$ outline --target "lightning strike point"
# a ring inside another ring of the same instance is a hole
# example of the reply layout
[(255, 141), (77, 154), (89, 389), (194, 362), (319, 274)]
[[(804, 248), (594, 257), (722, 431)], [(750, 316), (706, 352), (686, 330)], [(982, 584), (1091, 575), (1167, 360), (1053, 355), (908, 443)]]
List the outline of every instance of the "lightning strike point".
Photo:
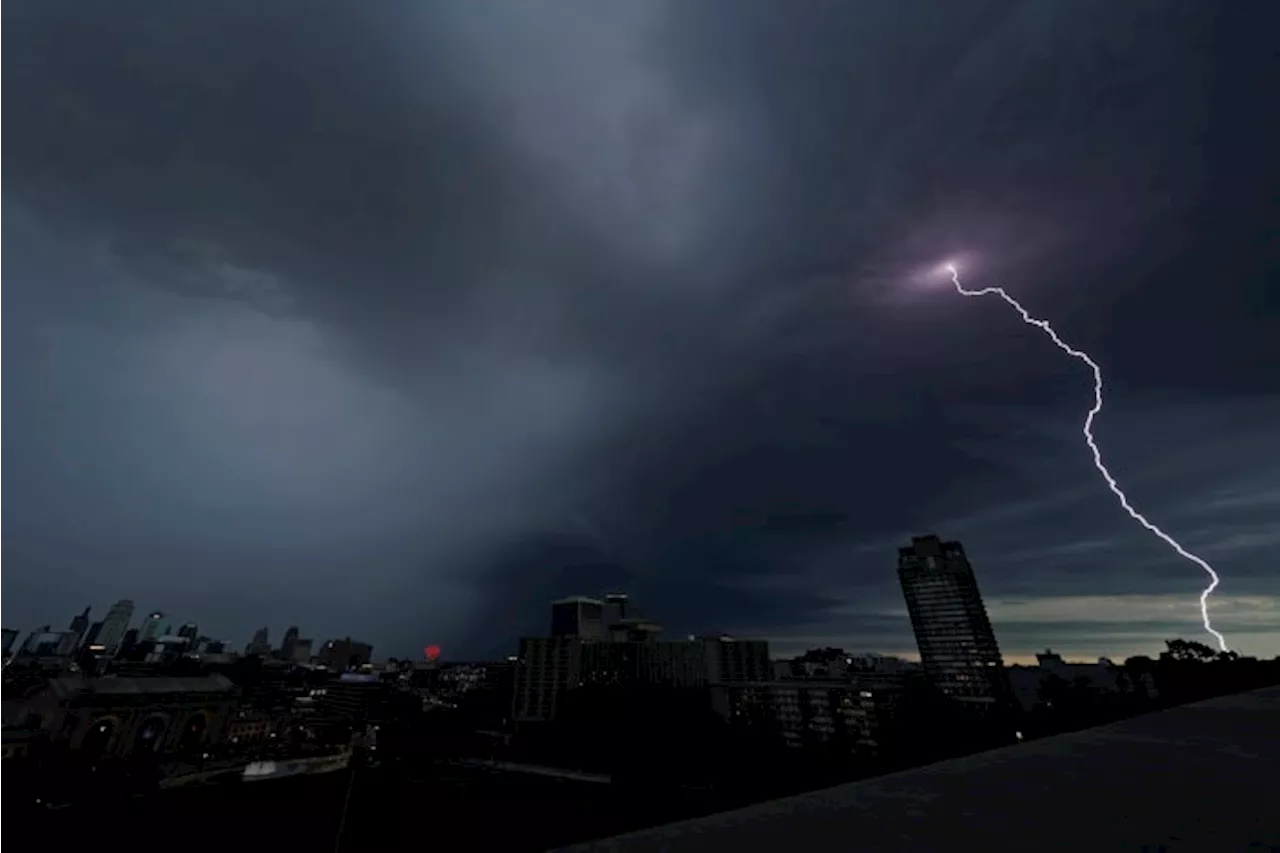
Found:
[(956, 290), (961, 296), (970, 297), (997, 296), (1018, 313), (1023, 322), (1044, 332), (1059, 349), (1088, 366), (1092, 372), (1094, 381), (1094, 402), (1083, 421), (1082, 432), (1085, 441), (1092, 454), (1094, 465), (1121, 506), (1131, 518), (1170, 547), (1175, 553), (1201, 568), (1211, 580), (1198, 597), (1204, 630), (1214, 637), (1221, 651), (1230, 651), (1225, 636), (1213, 628), (1209, 613), (1208, 600), (1220, 583), (1219, 576), (1209, 563), (1187, 550), (1175, 540), (1134, 508), (1103, 461), (1102, 454), (1093, 433), (1093, 425), (1103, 406), (1103, 380), (1101, 368), (1088, 354), (1065, 343), (1048, 321), (1034, 317), (1015, 299), (1001, 287), (985, 287), (975, 290), (966, 289), (961, 282), (955, 262), (948, 261), (943, 266)]

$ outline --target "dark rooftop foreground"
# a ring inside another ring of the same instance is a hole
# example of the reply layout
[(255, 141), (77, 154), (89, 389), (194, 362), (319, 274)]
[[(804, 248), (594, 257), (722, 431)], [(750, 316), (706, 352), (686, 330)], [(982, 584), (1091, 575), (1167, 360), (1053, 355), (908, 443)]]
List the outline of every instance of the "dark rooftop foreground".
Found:
[(565, 851), (844, 850), (852, 852), (957, 850), (1006, 851), (1259, 851), (1280, 850), (1280, 688), (1270, 688), (1188, 705), (1089, 730), (1068, 734), (724, 813), (571, 847)]

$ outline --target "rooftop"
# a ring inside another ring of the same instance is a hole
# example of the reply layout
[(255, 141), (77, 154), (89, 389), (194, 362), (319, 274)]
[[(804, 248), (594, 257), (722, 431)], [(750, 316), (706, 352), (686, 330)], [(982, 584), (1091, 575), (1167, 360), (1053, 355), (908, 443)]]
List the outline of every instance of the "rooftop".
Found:
[(149, 676), (110, 676), (88, 679), (78, 676), (63, 676), (50, 680), (50, 684), (55, 692), (61, 696), (88, 693), (104, 695), (196, 693), (230, 693), (236, 690), (235, 686), (225, 675), (215, 674), (193, 677)]
[(565, 604), (591, 604), (598, 605), (603, 607), (604, 602), (599, 599), (580, 595), (576, 595), (558, 599), (551, 602), (553, 606)]
[(850, 784), (563, 849), (570, 851), (653, 851), (846, 849), (858, 852), (969, 849), (987, 851), (1068, 850), (1262, 850), (1280, 845), (1280, 775), (1274, 771), (1280, 760), (1280, 686), (1175, 708), (1102, 727), (1015, 746)]

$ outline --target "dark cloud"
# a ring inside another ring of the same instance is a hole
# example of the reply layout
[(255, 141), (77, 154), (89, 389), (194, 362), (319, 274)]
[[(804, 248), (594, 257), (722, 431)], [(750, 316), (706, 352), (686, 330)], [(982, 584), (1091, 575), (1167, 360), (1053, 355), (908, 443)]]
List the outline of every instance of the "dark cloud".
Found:
[(1274, 653), (1280, 624), (1242, 614), (1276, 588), (1261, 559), (1273, 546), (1277, 483), (1268, 439), (1280, 425), (1274, 289), (1278, 122), (1261, 98), (1275, 80), (1266, 4), (989, 3), (688, 3), (374, 6), (347, 3), (186, 5), (42, 3), (6, 8), (6, 265), (5, 622), (24, 626), (122, 595), (176, 611), (238, 638), (262, 622), (364, 636), (401, 653), (431, 638), (472, 653), (509, 650), (515, 632), (541, 629), (551, 596), (626, 587), (675, 631), (721, 629), (900, 650), (911, 645), (894, 587), (894, 549), (912, 534), (932, 529), (967, 542), (1011, 654), (1050, 644), (1093, 653), (1103, 637), (1132, 651), (1197, 618), (1147, 622), (1132, 631), (1001, 609), (1018, 596), (1077, 606), (1089, 596), (1180, 595), (1193, 601), (1203, 577), (1125, 519), (1096, 478), (1076, 432), (1089, 398), (1088, 376), (998, 303), (969, 302), (919, 286), (919, 272), (958, 252), (976, 283), (1003, 283), (1105, 365), (1111, 395), (1097, 430), (1136, 503), (1222, 567), (1222, 624)]

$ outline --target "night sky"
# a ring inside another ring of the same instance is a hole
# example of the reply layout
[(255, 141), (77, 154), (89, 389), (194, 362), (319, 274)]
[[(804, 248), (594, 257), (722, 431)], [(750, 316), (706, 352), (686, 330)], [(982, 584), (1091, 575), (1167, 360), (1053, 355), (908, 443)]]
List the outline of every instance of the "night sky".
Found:
[(552, 597), (625, 589), (673, 633), (721, 631), (769, 638), (782, 653), (822, 643), (891, 653), (915, 650), (895, 574), (897, 548), (924, 531), (964, 541), (1007, 658), (1021, 659), (1047, 646), (1080, 658), (1157, 652), (1168, 637), (1205, 640), (1195, 602), (1206, 576), (1126, 518), (1097, 476), (1078, 431), (1091, 399), (1089, 374), (999, 303), (922, 285), (921, 272), (961, 255), (968, 287), (1001, 284), (1104, 366), (1110, 395), (1096, 432), (1136, 506), (1222, 572), (1214, 624), (1245, 654), (1280, 655), (1280, 125), (1276, 2), (666, 0), (628, 2), (7, 2), (4, 8), (3, 625), (27, 630), (124, 597), (242, 645), (257, 626), (369, 640), (381, 655), (408, 655), (435, 641), (450, 658), (513, 653), (518, 635), (545, 631)]

